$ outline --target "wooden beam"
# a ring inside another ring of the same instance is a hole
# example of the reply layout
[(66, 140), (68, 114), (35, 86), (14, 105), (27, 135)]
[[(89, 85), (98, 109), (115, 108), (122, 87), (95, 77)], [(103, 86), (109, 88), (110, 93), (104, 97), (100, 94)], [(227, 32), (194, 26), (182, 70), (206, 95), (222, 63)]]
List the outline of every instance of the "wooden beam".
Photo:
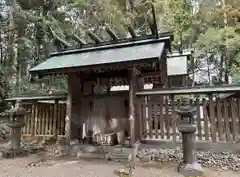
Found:
[(159, 71), (152, 71), (154, 72), (141, 73), (141, 77), (148, 77), (161, 76), (161, 72)]
[(177, 95), (186, 94), (204, 94), (223, 93), (228, 93), (239, 92), (240, 88), (240, 86), (236, 85), (222, 85), (220, 86), (215, 86), (201, 87), (203, 86), (195, 87), (188, 87), (170, 88), (157, 89), (149, 90), (150, 91), (143, 90), (139, 92), (136, 93), (137, 96), (142, 96), (161, 95), (168, 95), (173, 94)]
[(100, 43), (102, 40), (92, 32), (91, 32), (89, 29), (87, 33), (90, 38), (94, 41), (96, 42), (94, 43)]
[(85, 41), (78, 36), (74, 34), (73, 33), (72, 38), (76, 41), (81, 45), (85, 45), (87, 43)]
[(139, 76), (141, 73), (141, 72), (138, 68), (134, 67), (133, 70), (135, 76)]
[(128, 30), (130, 33), (132, 37), (132, 38), (136, 38), (137, 36), (136, 32), (135, 31), (131, 25), (130, 27), (129, 25)]
[(117, 78), (127, 78), (128, 76), (128, 71), (126, 70), (117, 70), (117, 73), (116, 70), (111, 71), (110, 69), (110, 71), (106, 71), (101, 73), (96, 73), (92, 71), (90, 72), (78, 72), (82, 79), (83, 77), (84, 79), (89, 81), (91, 80), (95, 80), (97, 78), (103, 79), (105, 78), (109, 78), (109, 76)]
[(52, 95), (48, 95), (32, 96), (26, 96), (14, 97), (6, 99), (3, 101), (12, 102), (13, 102), (17, 100), (22, 100), (23, 102), (34, 101), (42, 101), (46, 100), (44, 101), (59, 100), (66, 100), (67, 96), (67, 95), (63, 93), (64, 94)]
[(113, 40), (118, 40), (119, 38), (116, 34), (111, 28), (107, 26), (105, 29), (106, 31)]

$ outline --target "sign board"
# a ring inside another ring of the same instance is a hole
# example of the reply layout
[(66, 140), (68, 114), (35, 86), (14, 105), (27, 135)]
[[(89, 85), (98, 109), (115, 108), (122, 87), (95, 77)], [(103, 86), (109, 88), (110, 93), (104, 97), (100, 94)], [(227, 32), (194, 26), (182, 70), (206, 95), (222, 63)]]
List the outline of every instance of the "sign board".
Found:
[(181, 75), (186, 75), (187, 73), (187, 56), (177, 56), (175, 57), (171, 57), (167, 58), (167, 72), (168, 76)]

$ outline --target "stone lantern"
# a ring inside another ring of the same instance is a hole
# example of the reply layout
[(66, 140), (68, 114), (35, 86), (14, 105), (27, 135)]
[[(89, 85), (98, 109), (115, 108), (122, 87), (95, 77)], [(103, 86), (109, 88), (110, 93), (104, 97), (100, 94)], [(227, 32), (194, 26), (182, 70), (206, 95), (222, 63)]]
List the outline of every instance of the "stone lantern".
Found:
[(181, 132), (182, 133), (182, 137), (183, 157), (183, 162), (179, 165), (178, 169), (178, 173), (179, 172), (185, 176), (201, 176), (203, 173), (201, 165), (196, 161), (195, 152), (195, 139), (194, 135), (196, 131), (196, 125), (194, 121), (194, 114), (196, 110), (194, 107), (190, 106), (189, 101), (189, 99), (185, 98), (182, 103), (181, 107), (175, 111), (180, 115), (180, 122), (178, 128), (180, 133)]
[(7, 123), (7, 127), (8, 125), (11, 129), (11, 148), (5, 151), (3, 155), (6, 157), (14, 157), (20, 155), (27, 154), (25, 153), (27, 152), (20, 148), (21, 142), (21, 134), (22, 136), (21, 130), (25, 125), (24, 117), (29, 113), (20, 105), (20, 100), (18, 100), (15, 105), (15, 107), (13, 107), (10, 109), (5, 111), (5, 116), (7, 116), (9, 117), (9, 121)]

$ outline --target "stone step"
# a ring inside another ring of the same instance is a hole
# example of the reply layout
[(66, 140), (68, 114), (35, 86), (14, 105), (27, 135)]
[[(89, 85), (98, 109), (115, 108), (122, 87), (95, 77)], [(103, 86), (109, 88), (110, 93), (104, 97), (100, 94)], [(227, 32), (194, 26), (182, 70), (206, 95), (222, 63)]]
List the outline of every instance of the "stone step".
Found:
[(77, 156), (78, 158), (87, 159), (105, 159), (106, 157), (106, 153), (102, 153), (92, 152), (94, 153), (83, 152), (79, 151), (78, 153), (77, 151)]
[(110, 152), (106, 155), (106, 159), (109, 160), (128, 160), (128, 158), (129, 154), (125, 153), (120, 151), (121, 152)]

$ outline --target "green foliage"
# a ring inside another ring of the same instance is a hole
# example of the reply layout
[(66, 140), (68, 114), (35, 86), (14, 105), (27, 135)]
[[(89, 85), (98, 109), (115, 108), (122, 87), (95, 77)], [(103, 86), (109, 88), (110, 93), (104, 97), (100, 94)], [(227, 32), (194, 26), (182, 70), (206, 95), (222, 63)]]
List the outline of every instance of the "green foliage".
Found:
[(191, 1), (183, 0), (168, 0), (167, 3), (164, 16), (163, 23), (163, 24), (165, 28), (173, 30), (175, 34), (175, 40), (172, 47), (177, 48), (179, 45), (181, 41), (183, 43), (183, 45), (189, 43), (191, 39), (192, 31), (191, 27), (192, 27), (193, 22), (193, 18)]

